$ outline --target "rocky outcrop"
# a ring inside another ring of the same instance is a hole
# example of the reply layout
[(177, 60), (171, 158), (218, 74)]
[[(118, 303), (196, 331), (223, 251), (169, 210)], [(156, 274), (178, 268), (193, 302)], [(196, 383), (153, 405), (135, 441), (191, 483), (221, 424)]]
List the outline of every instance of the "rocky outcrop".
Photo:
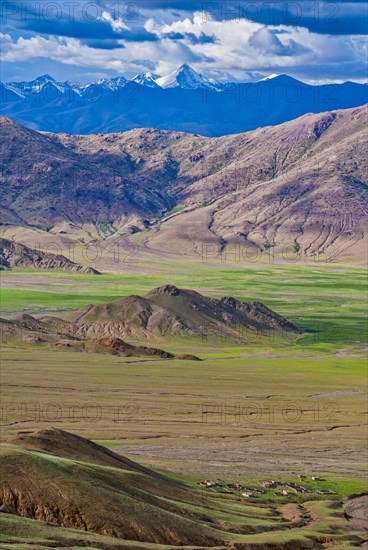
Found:
[(356, 526), (363, 529), (368, 530), (368, 493), (364, 493), (366, 494), (354, 495), (345, 501), (344, 506), (345, 515), (349, 521), (350, 521)]
[(128, 357), (141, 356), (149, 356), (158, 357), (164, 359), (172, 359), (176, 356), (161, 349), (142, 346), (134, 346), (129, 344), (118, 338), (102, 338), (100, 339), (94, 339), (86, 340), (84, 344), (86, 351), (101, 353), (109, 353), (115, 355)]
[[(135, 346), (115, 337), (95, 338), (86, 339), (76, 336), (72, 325), (68, 323), (53, 317), (48, 321), (40, 321), (27, 314), (25, 314), (14, 320), (9, 320), (0, 318), (0, 330), (3, 343), (11, 342), (15, 343), (19, 342), (31, 344), (47, 344), (52, 345), (58, 348), (68, 348), (77, 351), (85, 351), (91, 353), (97, 353), (108, 354), (127, 357), (148, 357), (166, 359), (173, 359), (177, 357), (173, 354), (158, 348), (143, 346)], [(187, 359), (194, 356), (188, 356)]]
[(1, 238), (0, 241), (0, 269), (10, 269), (14, 267), (55, 270), (61, 270), (80, 273), (91, 274), (99, 274), (98, 271), (90, 267), (84, 267), (74, 263), (63, 255), (56, 255), (36, 250), (17, 242)]

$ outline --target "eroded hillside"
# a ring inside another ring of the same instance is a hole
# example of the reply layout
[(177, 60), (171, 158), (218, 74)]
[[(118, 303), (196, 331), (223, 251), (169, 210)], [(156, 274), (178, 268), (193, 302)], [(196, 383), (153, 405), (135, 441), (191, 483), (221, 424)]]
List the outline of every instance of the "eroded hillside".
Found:
[(118, 134), (101, 134), (82, 136), (40, 134), (3, 118), (1, 124), (2, 181), (3, 223), (31, 227), (54, 234), (74, 235), (86, 226), (94, 227), (94, 238), (104, 239), (113, 236), (143, 233), (145, 244), (155, 249), (178, 252), (197, 253), (205, 244), (221, 250), (237, 242), (251, 251), (275, 249), (308, 256), (326, 254), (361, 258), (366, 230), (365, 219), (367, 214), (366, 107), (354, 109), (318, 114), (310, 114), (278, 126), (262, 128), (247, 133), (216, 138), (205, 138), (197, 135), (151, 129), (138, 129)]

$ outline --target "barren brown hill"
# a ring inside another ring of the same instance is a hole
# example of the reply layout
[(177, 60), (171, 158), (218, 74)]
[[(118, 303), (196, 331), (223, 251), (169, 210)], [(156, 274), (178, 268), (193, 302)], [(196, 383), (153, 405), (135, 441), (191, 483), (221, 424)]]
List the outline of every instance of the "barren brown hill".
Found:
[[(225, 339), (246, 343), (257, 337), (286, 336), (293, 338), (302, 331), (283, 317), (259, 302), (242, 302), (231, 297), (211, 298), (192, 290), (178, 288), (173, 285), (165, 285), (152, 290), (144, 297), (132, 295), (111, 302), (87, 306), (68, 314), (66, 319), (50, 316), (44, 316), (38, 319), (26, 314), (12, 321), (0, 319), (2, 334), (10, 341), (22, 338), (30, 342), (46, 342), (61, 346), (66, 346), (97, 353), (110, 353), (123, 356), (155, 356), (165, 359), (173, 359), (174, 355), (161, 349), (139, 345), (133, 345), (131, 341), (162, 341), (173, 336), (182, 337)], [(185, 355), (177, 358), (198, 360), (195, 356)]]
[(278, 126), (262, 128), (242, 134), (215, 138), (205, 138), (197, 135), (151, 129), (139, 129), (117, 134), (79, 136), (42, 134), (26, 129), (7, 119), (2, 119), (1, 129), (3, 221), (9, 224), (35, 226), (52, 233), (72, 232), (91, 223), (101, 237), (145, 231), (145, 243), (155, 249), (192, 253), (212, 245), (220, 251), (235, 243), (258, 250), (273, 249), (309, 256), (320, 254), (347, 256), (362, 259), (366, 232), (365, 218), (367, 214), (366, 106), (358, 108), (317, 114), (309, 114)]
[(98, 270), (88, 267), (84, 267), (74, 263), (69, 259), (62, 255), (57, 255), (32, 249), (20, 243), (2, 238), (0, 240), (0, 270), (5, 269), (10, 269), (13, 267), (17, 267), (41, 269), (52, 269), (91, 274), (99, 274)]
[(241, 302), (231, 297), (218, 299), (206, 297), (192, 290), (180, 289), (172, 285), (165, 285), (150, 291), (145, 297), (130, 296), (108, 303), (87, 306), (68, 315), (73, 333), (84, 338), (108, 337), (145, 338), (153, 339), (168, 336), (182, 336), (228, 338), (245, 342), (255, 334), (268, 336), (272, 333), (281, 335), (283, 332), (296, 334), (300, 332), (298, 328), (260, 302)]

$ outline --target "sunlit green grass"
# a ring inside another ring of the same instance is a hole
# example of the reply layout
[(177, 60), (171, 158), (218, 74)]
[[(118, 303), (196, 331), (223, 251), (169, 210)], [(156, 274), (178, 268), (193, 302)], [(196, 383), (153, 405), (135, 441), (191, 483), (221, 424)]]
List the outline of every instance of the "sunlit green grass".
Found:
[[(36, 272), (29, 270), (16, 270), (2, 273), (1, 307), (3, 314), (25, 310), (29, 312), (76, 309), (91, 303), (100, 303), (114, 300), (130, 294), (143, 295), (152, 288), (169, 283), (186, 288), (191, 288), (212, 296), (231, 295), (240, 299), (261, 301), (302, 328), (307, 332), (295, 345), (322, 353), (331, 353), (339, 346), (358, 346), (366, 341), (367, 328), (366, 309), (366, 275), (363, 269), (341, 266), (317, 267), (312, 265), (280, 266), (267, 265), (243, 268), (225, 267), (219, 266), (215, 268), (203, 263), (178, 263), (174, 266), (155, 263), (155, 273), (138, 273), (104, 274), (98, 276), (60, 272)], [(159, 264), (164, 271), (158, 270)]]

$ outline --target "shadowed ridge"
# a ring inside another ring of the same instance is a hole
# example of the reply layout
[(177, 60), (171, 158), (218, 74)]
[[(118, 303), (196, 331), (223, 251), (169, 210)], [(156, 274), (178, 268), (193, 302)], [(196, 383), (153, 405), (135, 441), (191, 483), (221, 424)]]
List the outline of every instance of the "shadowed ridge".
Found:
[(199, 298), (203, 297), (200, 293), (194, 290), (190, 289), (181, 289), (171, 284), (167, 284), (157, 287), (147, 293), (145, 296), (148, 299), (152, 299), (159, 296), (180, 296), (189, 300), (193, 297), (194, 298)]
[(56, 269), (87, 274), (99, 274), (99, 272), (93, 268), (89, 267), (84, 267), (73, 262), (66, 257), (60, 254), (57, 255), (30, 248), (27, 246), (17, 242), (2, 238), (0, 238), (0, 270), (7, 269), (14, 267), (21, 267), (43, 269)]
[(242, 327), (266, 334), (271, 330), (298, 333), (302, 332), (295, 325), (260, 302), (243, 302), (230, 296), (219, 298), (207, 297), (193, 290), (185, 289), (179, 289), (173, 285), (167, 284), (152, 290), (147, 294), (146, 298), (163, 307), (180, 318), (183, 323), (198, 332), (198, 327), (202, 327), (201, 334), (211, 327), (216, 326), (226, 333), (231, 328), (241, 329)]
[(169, 312), (165, 306), (154, 302), (146, 297), (132, 295), (107, 303), (87, 306), (70, 314), (67, 318), (73, 322), (76, 333), (84, 338), (99, 338), (116, 337), (129, 341), (133, 338), (146, 339), (168, 333), (184, 331), (188, 329), (174, 312)]
[(58, 428), (53, 427), (27, 433), (21, 432), (13, 439), (8, 442), (29, 449), (44, 451), (62, 457), (75, 460), (88, 461), (99, 464), (125, 468), (133, 471), (153, 473), (144, 467), (101, 446), (85, 438)]
[(65, 335), (84, 342), (84, 348), (88, 351), (130, 356), (134, 355), (155, 355), (164, 358), (173, 358), (173, 355), (159, 348), (132, 344), (132, 342), (153, 341), (162, 341), (162, 337), (187, 336), (198, 338), (208, 337), (221, 338), (242, 342), (252, 341), (254, 336), (267, 337), (272, 333), (279, 338), (286, 332), (292, 335), (302, 334), (301, 330), (288, 320), (260, 302), (244, 302), (230, 296), (219, 298), (205, 296), (193, 290), (180, 289), (173, 285), (167, 284), (152, 290), (144, 297), (132, 295), (110, 302), (94, 305), (88, 305), (71, 313), (63, 321), (53, 317), (45, 317), (38, 321), (30, 316), (24, 316), (11, 325), (3, 323), (9, 333), (18, 326), (45, 333), (56, 330)]
[(118, 338), (113, 338), (103, 338), (90, 340), (86, 340), (84, 344), (86, 350), (89, 351), (99, 353), (112, 353), (120, 356), (133, 357), (140, 356), (155, 357), (159, 357), (162, 359), (174, 359), (175, 355), (161, 349), (142, 346), (134, 346), (129, 344)]

